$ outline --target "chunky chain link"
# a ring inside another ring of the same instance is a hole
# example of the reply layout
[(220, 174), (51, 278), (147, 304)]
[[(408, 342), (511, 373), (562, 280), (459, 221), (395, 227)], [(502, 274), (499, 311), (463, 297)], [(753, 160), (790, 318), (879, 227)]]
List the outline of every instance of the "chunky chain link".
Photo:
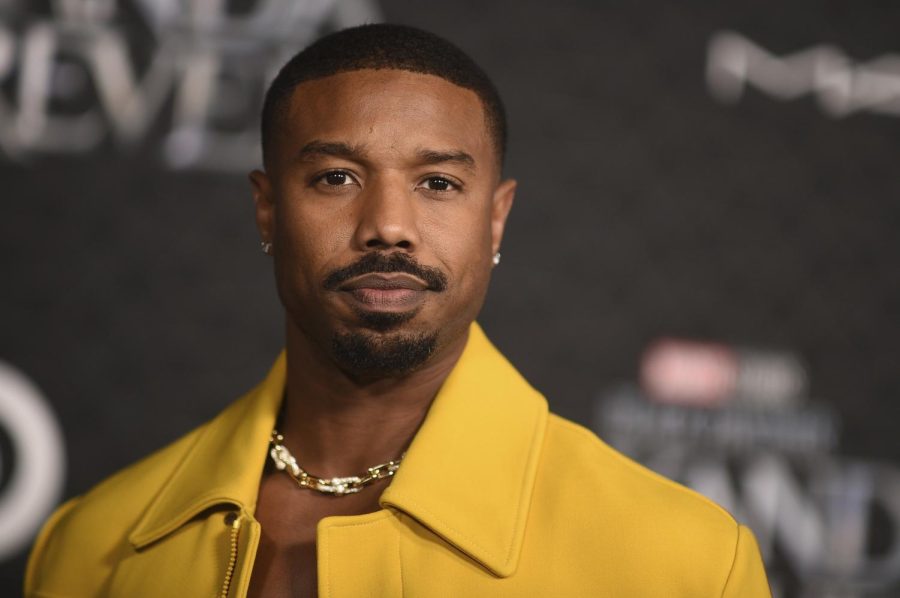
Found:
[(295, 458), (284, 445), (284, 437), (273, 429), (270, 441), (270, 449), (269, 453), (277, 469), (285, 472), (301, 487), (336, 496), (342, 496), (360, 492), (363, 488), (377, 480), (393, 476), (399, 467), (406, 453), (401, 455), (398, 459), (370, 467), (363, 474), (356, 476), (321, 478), (310, 474), (300, 467)]

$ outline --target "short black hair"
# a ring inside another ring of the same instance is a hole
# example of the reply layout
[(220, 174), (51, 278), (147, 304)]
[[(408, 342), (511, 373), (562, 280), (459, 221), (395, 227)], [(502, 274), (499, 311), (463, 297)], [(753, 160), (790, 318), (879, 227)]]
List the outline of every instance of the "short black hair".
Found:
[(498, 162), (502, 163), (506, 148), (507, 128), (504, 108), (498, 92), (486, 73), (464, 52), (448, 41), (432, 33), (412, 27), (393, 24), (367, 24), (338, 31), (323, 37), (295, 55), (281, 68), (266, 92), (261, 117), (261, 139), (264, 164), (266, 162), (274, 129), (283, 115), (294, 88), (301, 83), (345, 72), (366, 69), (394, 69), (437, 76), (476, 93), (482, 102), (489, 131), (493, 139), (498, 157)]

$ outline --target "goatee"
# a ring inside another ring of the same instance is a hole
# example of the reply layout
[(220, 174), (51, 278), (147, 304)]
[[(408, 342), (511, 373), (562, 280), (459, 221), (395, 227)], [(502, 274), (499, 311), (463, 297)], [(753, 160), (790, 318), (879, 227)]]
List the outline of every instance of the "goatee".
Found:
[(348, 374), (358, 378), (372, 379), (403, 376), (414, 371), (424, 364), (434, 352), (437, 344), (437, 333), (407, 333), (381, 334), (362, 331), (337, 333), (332, 339), (332, 354), (339, 367)]

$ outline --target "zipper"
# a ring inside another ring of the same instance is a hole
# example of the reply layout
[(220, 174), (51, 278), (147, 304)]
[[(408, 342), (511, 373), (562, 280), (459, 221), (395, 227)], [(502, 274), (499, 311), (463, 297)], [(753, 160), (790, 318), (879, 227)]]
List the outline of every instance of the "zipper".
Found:
[(239, 514), (235, 512), (230, 512), (225, 517), (225, 522), (230, 528), (230, 549), (229, 556), (221, 591), (218, 598), (227, 598), (230, 589), (238, 554), (238, 541), (241, 523), (241, 518)]

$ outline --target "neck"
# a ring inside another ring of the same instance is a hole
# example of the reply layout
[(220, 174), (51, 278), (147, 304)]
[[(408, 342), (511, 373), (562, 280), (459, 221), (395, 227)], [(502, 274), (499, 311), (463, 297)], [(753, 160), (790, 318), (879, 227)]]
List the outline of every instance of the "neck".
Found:
[(284, 435), (286, 444), (302, 467), (313, 474), (323, 476), (341, 476), (355, 474), (373, 465), (397, 458), (408, 446), (423, 420), (437, 392), (461, 355), (468, 337), (467, 332), (436, 351), (425, 365), (413, 372), (399, 377), (361, 381), (348, 376), (299, 329), (289, 319), (287, 327), (287, 385), (279, 431)]

